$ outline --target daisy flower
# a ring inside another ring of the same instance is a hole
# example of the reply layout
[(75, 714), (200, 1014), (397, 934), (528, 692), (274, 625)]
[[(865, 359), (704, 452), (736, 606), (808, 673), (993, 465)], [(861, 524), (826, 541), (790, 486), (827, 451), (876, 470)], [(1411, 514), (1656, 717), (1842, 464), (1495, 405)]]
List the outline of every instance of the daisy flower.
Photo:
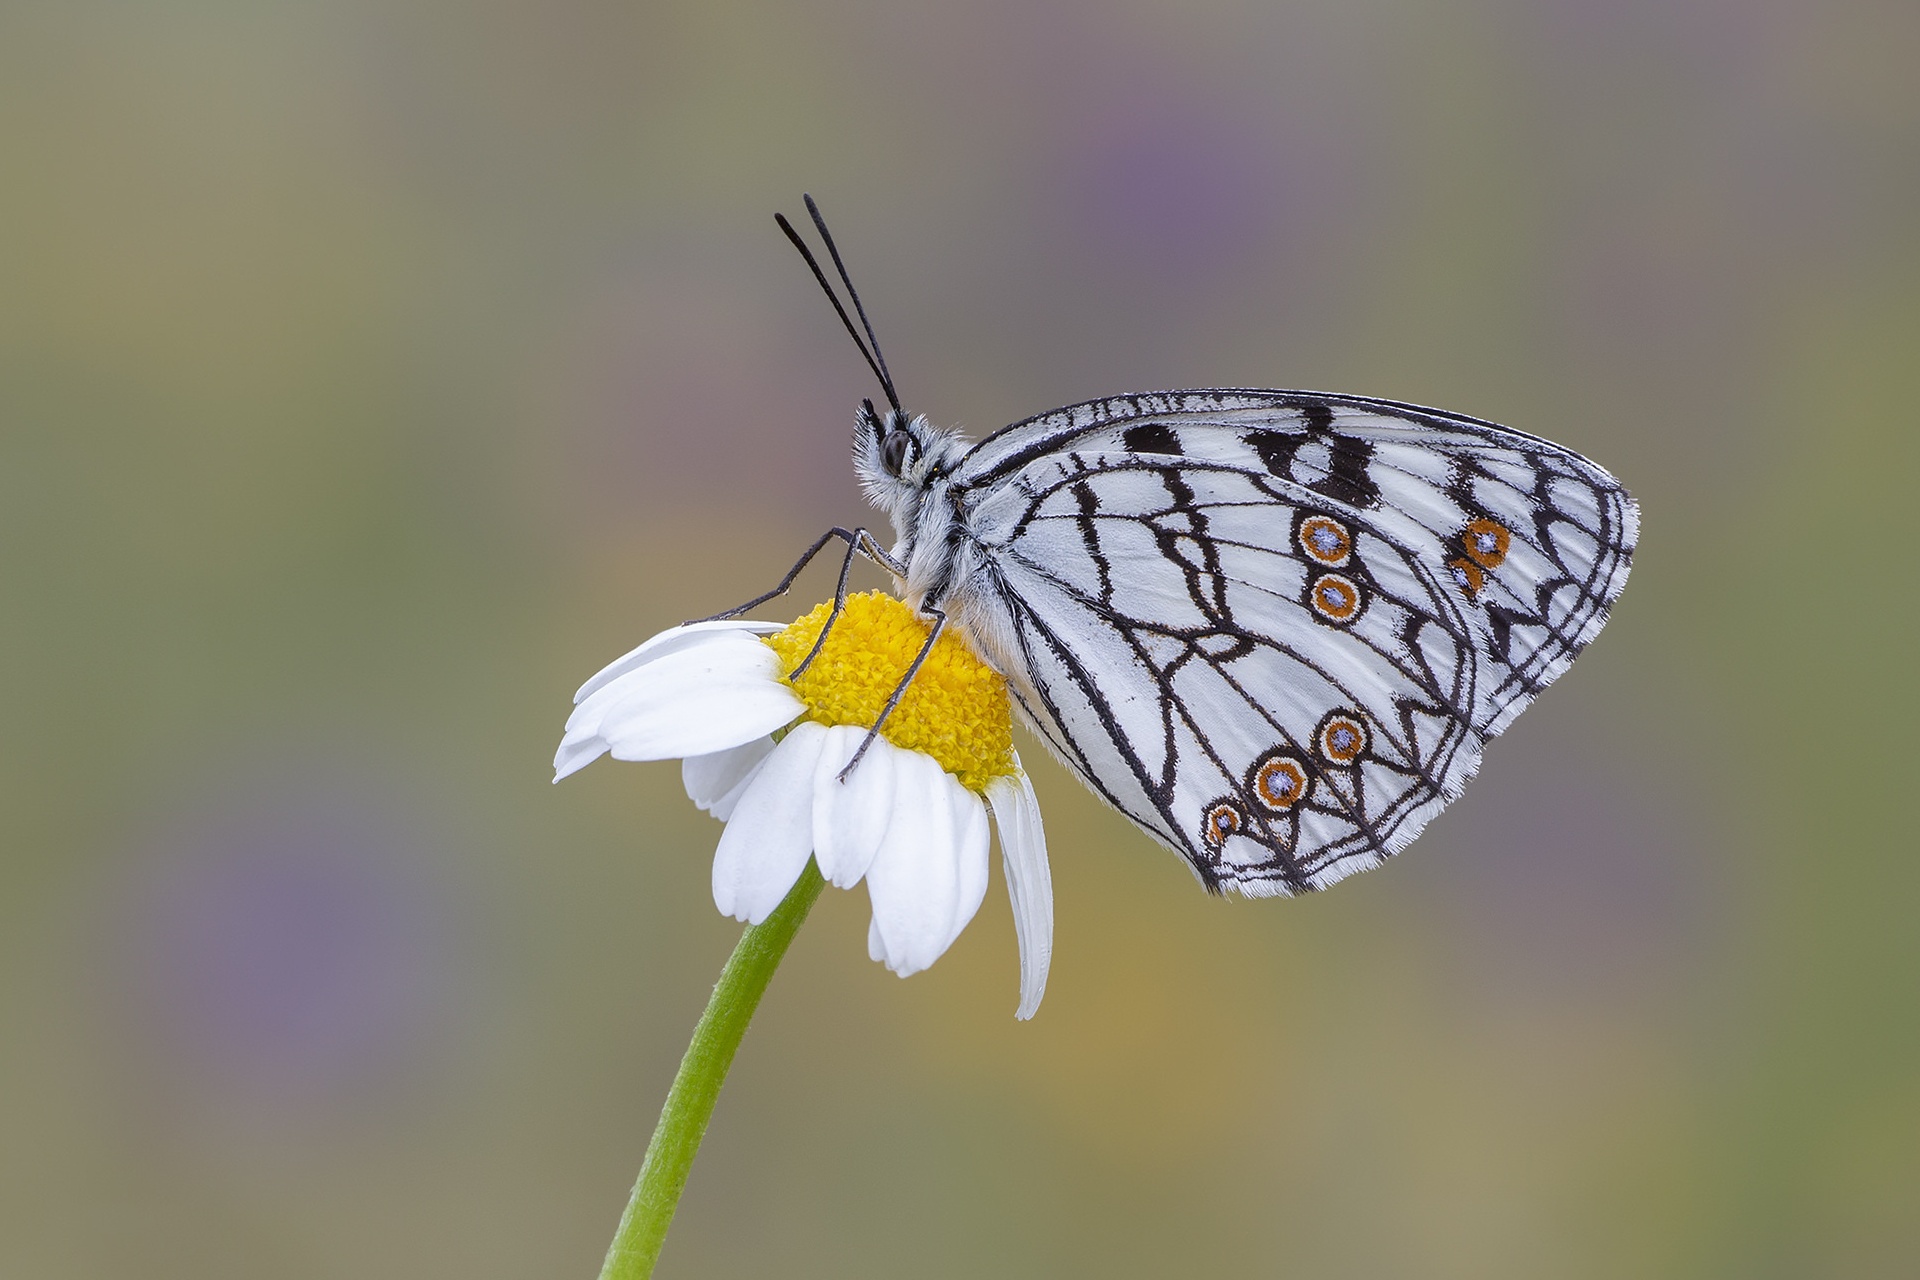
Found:
[(757, 926), (782, 902), (812, 857), (826, 881), (848, 890), (864, 880), (872, 907), (868, 953), (903, 977), (927, 968), (947, 950), (979, 909), (988, 883), (989, 814), (998, 828), (1021, 959), (1020, 1019), (1030, 1018), (1042, 1000), (1053, 932), (1050, 875), (1037, 800), (1011, 743), (1011, 707), (1004, 681), (951, 630), (943, 633), (857, 766), (840, 778), (928, 637), (930, 626), (905, 604), (879, 591), (849, 596), (819, 652), (796, 680), (788, 676), (811, 652), (833, 609), (825, 603), (789, 626), (740, 620), (693, 623), (662, 632), (600, 671), (579, 690), (554, 762), (556, 782), (605, 754), (631, 761), (681, 758), (684, 786), (694, 803), (726, 823), (713, 863), (713, 900), (722, 913)]

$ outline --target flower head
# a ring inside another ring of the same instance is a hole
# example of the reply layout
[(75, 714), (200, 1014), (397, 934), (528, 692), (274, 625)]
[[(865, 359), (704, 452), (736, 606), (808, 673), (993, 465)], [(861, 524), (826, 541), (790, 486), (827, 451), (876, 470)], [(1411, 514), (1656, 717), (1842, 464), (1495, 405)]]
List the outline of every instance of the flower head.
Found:
[(793, 679), (834, 612), (826, 603), (787, 627), (748, 621), (698, 622), (663, 632), (599, 672), (581, 688), (555, 760), (556, 782), (606, 753), (625, 760), (683, 759), (683, 782), (692, 801), (727, 823), (715, 855), (712, 892), (721, 912), (757, 925), (782, 901), (812, 856), (826, 880), (847, 890), (865, 880), (872, 907), (868, 952), (902, 977), (928, 967), (949, 947), (980, 907), (988, 880), (989, 811), (997, 822), (1021, 953), (1022, 995), (1017, 1017), (1031, 1017), (1044, 990), (1050, 955), (1052, 915), (1050, 878), (1037, 802), (1011, 743), (1011, 709), (1004, 681), (950, 631), (942, 634), (855, 767), (847, 768), (931, 633), (928, 624), (900, 600), (874, 592), (849, 596), (813, 660)]

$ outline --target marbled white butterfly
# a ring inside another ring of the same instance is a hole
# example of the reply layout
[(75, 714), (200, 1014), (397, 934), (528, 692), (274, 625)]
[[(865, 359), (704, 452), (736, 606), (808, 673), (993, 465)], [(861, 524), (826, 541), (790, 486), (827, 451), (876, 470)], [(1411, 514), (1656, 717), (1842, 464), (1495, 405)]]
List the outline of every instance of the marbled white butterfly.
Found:
[(890, 412), (862, 403), (852, 453), (865, 495), (892, 519), (897, 540), (884, 550), (864, 528), (825, 533), (776, 590), (733, 613), (778, 595), (830, 540), (846, 541), (838, 600), (856, 551), (891, 571), (904, 598), (942, 627), (957, 626), (977, 653), (1006, 676), (1026, 724), (1099, 796), (1187, 860), (1206, 888), (1264, 896), (1320, 889), (1397, 853), (1466, 786), (1484, 749), (1598, 634), (1627, 579), (1639, 521), (1635, 501), (1605, 469), (1550, 441), (1469, 417), (1390, 401), (1298, 391), (1204, 389), (1109, 397), (1044, 413), (972, 443), (903, 410), (859, 298), (812, 198), (806, 204), (862, 322), (858, 330), (813, 255), (783, 216), (776, 219), (808, 263), (885, 390)]

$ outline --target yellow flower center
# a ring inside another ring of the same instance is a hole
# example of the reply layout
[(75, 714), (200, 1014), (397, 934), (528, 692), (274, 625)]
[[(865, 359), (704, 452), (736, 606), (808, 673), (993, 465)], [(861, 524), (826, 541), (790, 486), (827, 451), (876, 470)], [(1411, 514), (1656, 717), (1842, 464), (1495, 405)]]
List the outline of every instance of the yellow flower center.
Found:
[[(881, 729), (881, 735), (897, 746), (929, 755), (970, 789), (981, 793), (993, 777), (1014, 773), (1010, 705), (1004, 679), (978, 659), (957, 634), (944, 631)], [(807, 707), (807, 718), (823, 724), (871, 728), (925, 643), (932, 626), (902, 602), (880, 591), (849, 595), (820, 652), (798, 679), (787, 681)], [(765, 640), (781, 658), (782, 672), (793, 670), (811, 650), (833, 609), (829, 601)]]

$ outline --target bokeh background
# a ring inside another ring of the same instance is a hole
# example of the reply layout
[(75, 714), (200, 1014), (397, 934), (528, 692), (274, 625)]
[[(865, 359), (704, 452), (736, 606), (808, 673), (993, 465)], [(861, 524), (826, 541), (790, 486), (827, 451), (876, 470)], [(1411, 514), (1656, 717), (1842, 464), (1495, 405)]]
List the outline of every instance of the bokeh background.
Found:
[(975, 431), (1100, 393), (1208, 384), (1318, 387), (1437, 404), (1546, 433), (1603, 461), (1645, 504), (1642, 554), (1613, 625), (1571, 674), (1495, 745), (1470, 793), (1395, 864), (1308, 901), (1210, 901), (1176, 861), (1038, 761), (1058, 895), (1057, 965), (1039, 1018), (1015, 1024), (1017, 958), (1002, 888), (936, 969), (903, 983), (866, 959), (864, 898), (828, 893), (742, 1051), (661, 1266), (674, 1276), (1898, 1277), (1920, 1273), (1920, 864), (1913, 828), (1920, 285), (1920, 7), (1902, 3), (1601, 0), (1100, 3), (72, 3), (0, 9), (0, 1272), (17, 1277), (591, 1276), (598, 1265), (686, 1036), (737, 930), (709, 902), (713, 825), (683, 799), (674, 767), (601, 764), (556, 789), (547, 765), (576, 684), (651, 631), (760, 591), (819, 528), (864, 518), (845, 452), (866, 372), (769, 216), (813, 190), (835, 223), (912, 407)]

